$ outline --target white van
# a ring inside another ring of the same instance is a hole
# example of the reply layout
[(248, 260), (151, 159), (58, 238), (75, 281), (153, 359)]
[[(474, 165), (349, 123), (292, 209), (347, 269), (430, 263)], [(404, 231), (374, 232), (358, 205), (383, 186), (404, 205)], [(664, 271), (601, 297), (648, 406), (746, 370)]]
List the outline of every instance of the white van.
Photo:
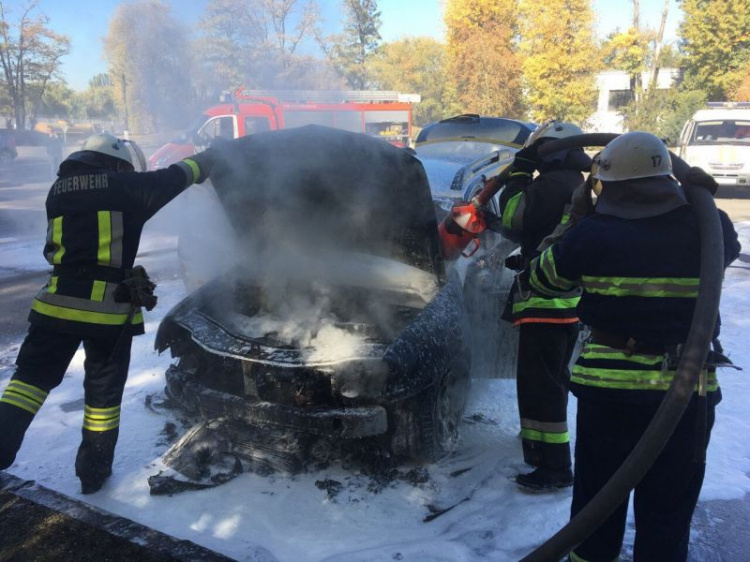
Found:
[(720, 185), (743, 186), (750, 186), (750, 102), (711, 102), (708, 109), (700, 110), (686, 123), (680, 136), (678, 155), (692, 166), (699, 166), (714, 177)]

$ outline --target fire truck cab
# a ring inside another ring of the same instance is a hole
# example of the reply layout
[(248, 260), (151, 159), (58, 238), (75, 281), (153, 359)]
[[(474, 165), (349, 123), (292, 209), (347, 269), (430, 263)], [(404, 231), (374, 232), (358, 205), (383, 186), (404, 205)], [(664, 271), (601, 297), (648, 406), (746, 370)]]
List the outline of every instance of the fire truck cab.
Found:
[(412, 104), (421, 101), (419, 94), (403, 94), (392, 91), (268, 91), (240, 89), (232, 95), (224, 94), (220, 104), (208, 108), (186, 131), (157, 150), (148, 161), (150, 169), (162, 168), (206, 148), (216, 136), (231, 139), (266, 131), (291, 128), (314, 124), (361, 133), (380, 138), (402, 148), (410, 145), (412, 126)]

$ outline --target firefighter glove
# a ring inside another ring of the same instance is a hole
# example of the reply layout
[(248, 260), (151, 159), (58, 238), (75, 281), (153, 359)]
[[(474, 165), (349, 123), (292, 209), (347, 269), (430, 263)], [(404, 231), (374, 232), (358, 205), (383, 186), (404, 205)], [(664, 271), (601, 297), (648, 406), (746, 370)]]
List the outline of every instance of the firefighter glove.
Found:
[(701, 168), (699, 167), (691, 167), (688, 172), (685, 179), (685, 183), (699, 186), (708, 189), (712, 194), (716, 194), (718, 188), (718, 184), (715, 179)]
[(145, 270), (142, 266), (135, 266), (124, 279), (116, 288), (114, 296), (115, 302), (125, 302), (130, 303), (135, 307), (144, 307), (147, 311), (151, 311), (157, 304), (157, 298), (154, 294), (156, 284), (151, 281)]

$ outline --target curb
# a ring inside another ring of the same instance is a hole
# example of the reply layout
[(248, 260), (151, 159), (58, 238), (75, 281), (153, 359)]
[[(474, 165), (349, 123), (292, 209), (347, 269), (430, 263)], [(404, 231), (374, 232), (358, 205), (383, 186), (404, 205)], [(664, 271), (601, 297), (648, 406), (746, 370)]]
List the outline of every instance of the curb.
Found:
[(186, 562), (224, 562), (233, 560), (189, 541), (177, 539), (129, 520), (73, 499), (31, 481), (21, 479), (0, 470), (0, 491), (13, 494), (21, 498), (47, 508), (111, 535), (124, 539), (136, 546), (142, 547), (155, 554)]

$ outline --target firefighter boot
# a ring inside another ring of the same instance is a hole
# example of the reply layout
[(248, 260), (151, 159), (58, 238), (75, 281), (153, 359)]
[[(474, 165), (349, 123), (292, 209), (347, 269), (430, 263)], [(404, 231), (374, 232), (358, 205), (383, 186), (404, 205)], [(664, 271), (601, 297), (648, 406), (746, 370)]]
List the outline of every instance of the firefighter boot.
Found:
[(83, 494), (89, 494), (97, 492), (111, 474), (111, 470), (118, 433), (118, 429), (102, 432), (94, 432), (83, 429), (84, 436), (78, 451), (75, 464), (76, 476), (81, 480), (81, 490)]
[(517, 475), (515, 479), (518, 484), (527, 489), (537, 491), (552, 491), (563, 488), (570, 487), (573, 483), (573, 472), (569, 469), (560, 469), (538, 468), (530, 473)]
[(5, 402), (0, 402), (0, 425), (3, 429), (0, 433), (0, 471), (9, 468), (15, 460), (16, 455), (22, 444), (24, 436), (35, 415)]

